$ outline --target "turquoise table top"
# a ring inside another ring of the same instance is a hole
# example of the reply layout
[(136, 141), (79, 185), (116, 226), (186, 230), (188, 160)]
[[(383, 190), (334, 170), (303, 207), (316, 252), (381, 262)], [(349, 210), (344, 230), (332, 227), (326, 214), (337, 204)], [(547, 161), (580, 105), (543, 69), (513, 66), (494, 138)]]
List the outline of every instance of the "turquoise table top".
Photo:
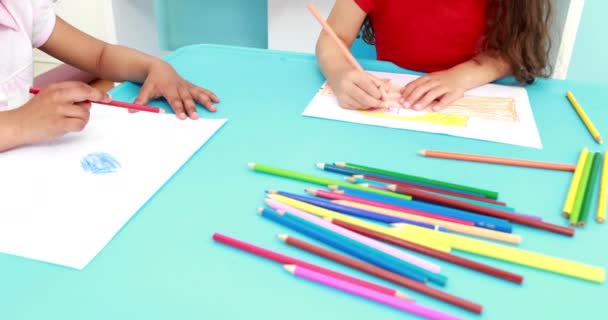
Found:
[[(332, 319), (406, 319), (414, 316), (293, 277), (276, 264), (213, 242), (211, 237), (214, 232), (220, 232), (278, 251), (385, 284), (389, 284), (287, 246), (275, 237), (288, 230), (256, 215), (266, 189), (280, 189), (299, 193), (312, 185), (252, 172), (247, 167), (248, 162), (262, 163), (332, 178), (342, 177), (315, 169), (316, 162), (350, 161), (500, 191), (500, 199), (523, 212), (538, 215), (551, 223), (565, 224), (560, 212), (571, 177), (570, 173), (423, 158), (416, 155), (419, 149), (434, 149), (517, 157), (556, 162), (575, 163), (581, 148), (587, 146), (596, 151), (602, 150), (593, 140), (565, 98), (565, 90), (572, 90), (602, 133), (608, 136), (608, 88), (590, 84), (549, 80), (540, 80), (527, 88), (544, 147), (540, 150), (441, 135), (309, 118), (300, 115), (324, 80), (312, 55), (207, 45), (182, 48), (166, 58), (184, 77), (215, 92), (222, 99), (217, 113), (203, 116), (229, 118), (227, 124), (145, 205), (84, 270), (78, 271), (0, 253), (0, 319)], [(476, 315), (409, 290), (400, 288), (423, 304), (470, 319), (546, 319), (601, 318), (608, 295), (608, 285), (592, 283), (530, 268), (457, 252), (461, 255), (521, 274), (525, 277), (524, 285), (516, 285), (429, 258), (441, 265), (449, 279), (446, 291), (484, 305), (483, 315)], [(604, 267), (608, 267), (608, 227), (593, 222), (570, 238), (517, 225), (513, 230), (524, 238), (521, 248)], [(111, 92), (116, 100), (133, 100), (139, 86), (124, 83)], [(389, 63), (374, 61), (361, 61), (366, 70), (406, 72)], [(156, 101), (156, 105), (167, 107), (164, 102)]]

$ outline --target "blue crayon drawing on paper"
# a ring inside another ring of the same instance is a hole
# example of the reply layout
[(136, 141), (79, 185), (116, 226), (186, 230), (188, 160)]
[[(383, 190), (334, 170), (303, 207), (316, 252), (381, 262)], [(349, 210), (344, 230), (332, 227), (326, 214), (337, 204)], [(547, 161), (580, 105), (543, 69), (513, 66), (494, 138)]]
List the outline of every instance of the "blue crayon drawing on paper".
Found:
[(98, 175), (108, 174), (117, 172), (121, 167), (120, 163), (112, 156), (109, 154), (100, 152), (89, 154), (82, 158), (81, 165), (84, 171), (87, 172)]

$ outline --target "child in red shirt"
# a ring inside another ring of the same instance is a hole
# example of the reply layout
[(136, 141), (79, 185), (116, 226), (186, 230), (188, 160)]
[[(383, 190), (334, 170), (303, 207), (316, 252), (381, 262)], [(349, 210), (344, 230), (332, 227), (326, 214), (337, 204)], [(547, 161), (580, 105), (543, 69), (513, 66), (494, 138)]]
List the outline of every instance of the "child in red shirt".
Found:
[[(440, 110), (463, 96), (465, 91), (512, 74), (520, 83), (531, 82), (536, 76), (546, 76), (549, 45), (548, 24), (551, 9), (549, 0), (502, 1), (494, 0), (337, 0), (328, 19), (329, 24), (349, 48), (362, 28), (364, 41), (376, 45), (378, 59), (392, 62), (403, 68), (429, 73), (401, 88), (399, 102), (404, 108)], [(336, 45), (326, 33), (322, 32), (317, 43), (317, 58), (321, 69), (335, 93), (341, 106), (348, 109), (358, 109), (380, 107), (382, 94), (377, 84), (382, 83), (365, 73), (354, 70), (341, 55)]]

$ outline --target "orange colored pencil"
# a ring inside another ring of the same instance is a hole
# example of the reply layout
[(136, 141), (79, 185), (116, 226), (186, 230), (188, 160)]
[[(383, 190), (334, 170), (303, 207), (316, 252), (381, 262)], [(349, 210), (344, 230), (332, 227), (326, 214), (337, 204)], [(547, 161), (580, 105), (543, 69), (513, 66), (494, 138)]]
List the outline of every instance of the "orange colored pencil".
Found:
[(339, 48), (344, 57), (353, 67), (359, 71), (364, 71), (364, 70), (354, 57), (350, 51), (345, 45), (344, 43), (335, 32), (322, 16), (313, 4), (309, 3), (307, 6), (308, 9), (316, 19), (322, 26), (324, 30), (334, 41)]
[(431, 150), (422, 150), (417, 153), (423, 156), (428, 157), (457, 160), (497, 164), (535, 168), (552, 170), (567, 171), (574, 171), (576, 167), (575, 165), (567, 164), (553, 163), (519, 159), (507, 158), (488, 156), (468, 154), (456, 153)]

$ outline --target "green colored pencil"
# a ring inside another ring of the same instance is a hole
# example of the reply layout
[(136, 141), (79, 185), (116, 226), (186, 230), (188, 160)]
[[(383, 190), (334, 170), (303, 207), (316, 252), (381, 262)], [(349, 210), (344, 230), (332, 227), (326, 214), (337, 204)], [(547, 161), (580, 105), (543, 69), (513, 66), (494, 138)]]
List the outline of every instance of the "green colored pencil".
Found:
[(602, 158), (602, 154), (598, 152), (595, 154), (591, 169), (587, 189), (583, 201), (582, 210), (581, 208), (580, 218), (578, 222), (578, 226), (583, 227), (587, 222), (589, 214), (591, 210), (592, 204), (592, 200), (596, 186), (597, 181), (600, 174), (601, 168)]
[(585, 163), (575, 199), (574, 207), (570, 215), (569, 220), (569, 225), (573, 226), (577, 225), (579, 221), (581, 211), (584, 198), (587, 188), (592, 165), (593, 162), (596, 156), (596, 153), (589, 153)]
[(393, 177), (399, 179), (418, 182), (451, 189), (482, 195), (487, 198), (494, 199), (494, 200), (498, 199), (498, 193), (494, 191), (476, 188), (464, 185), (456, 184), (437, 180), (421, 177), (406, 174), (397, 172), (380, 169), (351, 163), (335, 163), (336, 166), (345, 166), (375, 174)]
[(260, 164), (254, 163), (249, 163), (248, 166), (255, 171), (283, 177), (306, 182), (324, 186), (327, 187), (331, 185), (337, 185), (370, 192), (407, 200), (411, 200), (410, 196), (400, 194), (388, 191), (380, 190), (362, 186), (337, 180), (328, 179), (293, 171)]

